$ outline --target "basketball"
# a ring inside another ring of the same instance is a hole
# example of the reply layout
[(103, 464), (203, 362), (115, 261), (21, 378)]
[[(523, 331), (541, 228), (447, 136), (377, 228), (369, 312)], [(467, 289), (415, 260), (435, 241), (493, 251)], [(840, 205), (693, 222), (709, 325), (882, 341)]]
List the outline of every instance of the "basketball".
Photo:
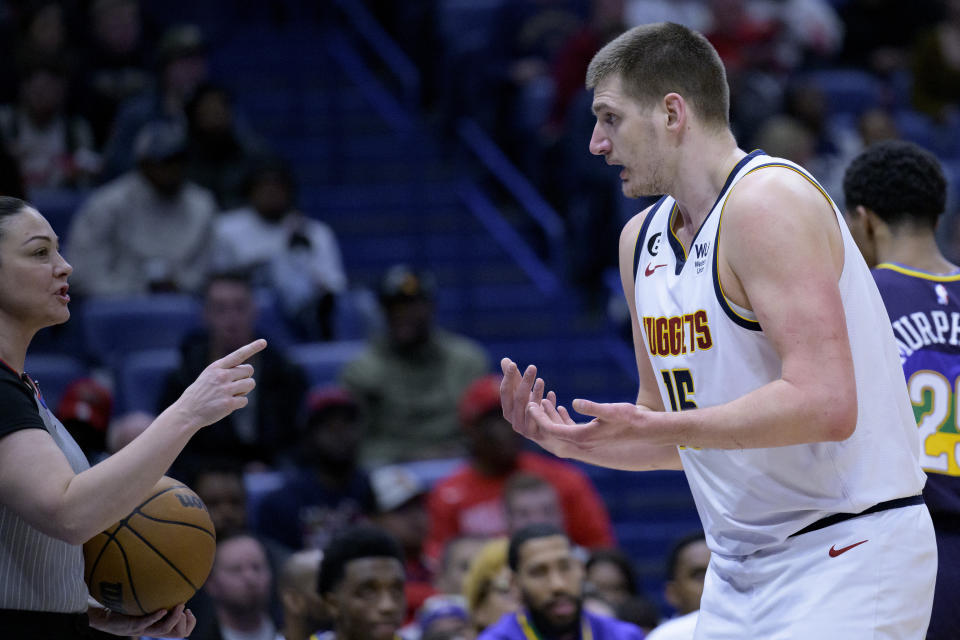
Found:
[(203, 585), (212, 567), (216, 547), (215, 530), (205, 505), (191, 489), (172, 478), (164, 476), (140, 505), (127, 516), (84, 544), (85, 578), (92, 597), (111, 610), (128, 615), (140, 616), (186, 602)]

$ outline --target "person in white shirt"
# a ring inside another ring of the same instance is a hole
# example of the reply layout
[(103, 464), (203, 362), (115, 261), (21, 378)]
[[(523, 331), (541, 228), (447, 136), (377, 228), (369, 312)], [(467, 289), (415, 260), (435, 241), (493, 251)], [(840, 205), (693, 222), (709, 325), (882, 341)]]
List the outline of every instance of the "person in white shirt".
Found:
[(215, 270), (248, 270), (255, 274), (256, 284), (275, 290), (285, 316), (304, 339), (332, 339), (331, 316), (336, 295), (344, 291), (347, 281), (337, 239), (328, 225), (301, 212), (295, 206), (296, 187), (293, 175), (288, 166), (280, 160), (268, 158), (256, 163), (251, 169), (246, 182), (247, 206), (227, 212), (218, 217), (215, 224), (213, 261)]

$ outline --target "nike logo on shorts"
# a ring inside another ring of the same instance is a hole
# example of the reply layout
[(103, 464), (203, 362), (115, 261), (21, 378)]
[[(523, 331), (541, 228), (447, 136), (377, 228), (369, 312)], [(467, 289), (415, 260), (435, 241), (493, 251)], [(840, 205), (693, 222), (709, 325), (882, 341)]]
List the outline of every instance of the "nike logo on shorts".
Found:
[(835, 545), (831, 547), (828, 553), (830, 557), (836, 557), (855, 547), (865, 543), (869, 540), (864, 540), (838, 549), (835, 548)]

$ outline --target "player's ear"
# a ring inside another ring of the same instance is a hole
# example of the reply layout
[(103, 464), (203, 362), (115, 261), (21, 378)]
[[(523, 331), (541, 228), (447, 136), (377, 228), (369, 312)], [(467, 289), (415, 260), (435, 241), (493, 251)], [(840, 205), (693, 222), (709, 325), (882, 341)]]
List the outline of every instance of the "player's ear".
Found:
[(687, 113), (685, 99), (674, 91), (665, 95), (662, 102), (663, 107), (666, 118), (665, 123), (668, 129), (674, 130), (678, 130), (682, 129), (686, 119)]

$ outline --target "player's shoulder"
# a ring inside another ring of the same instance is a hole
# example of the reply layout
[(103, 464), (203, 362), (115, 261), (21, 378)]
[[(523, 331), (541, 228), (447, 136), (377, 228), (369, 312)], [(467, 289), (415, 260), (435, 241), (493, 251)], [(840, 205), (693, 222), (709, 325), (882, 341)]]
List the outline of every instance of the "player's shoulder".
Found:
[[(731, 188), (725, 206), (725, 214), (732, 212), (753, 212), (762, 211), (764, 215), (793, 215), (798, 204), (808, 204), (819, 209), (833, 202), (829, 196), (810, 174), (797, 165), (772, 159), (771, 161), (752, 168)], [(789, 207), (783, 205), (791, 202)]]

